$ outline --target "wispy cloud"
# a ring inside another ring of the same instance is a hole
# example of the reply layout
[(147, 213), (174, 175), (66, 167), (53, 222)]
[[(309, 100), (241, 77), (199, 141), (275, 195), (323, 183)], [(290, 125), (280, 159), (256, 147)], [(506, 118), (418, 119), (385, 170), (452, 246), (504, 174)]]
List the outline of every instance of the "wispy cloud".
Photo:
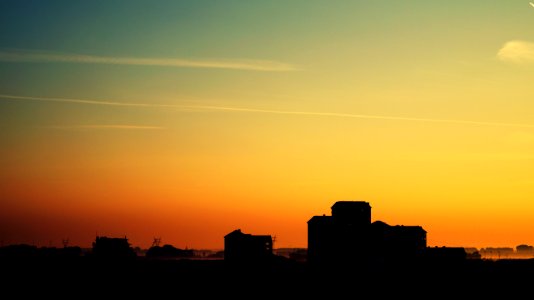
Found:
[(268, 113), (290, 115), (320, 116), (329, 117), (357, 118), (362, 119), (377, 119), (388, 120), (411, 121), (425, 122), (442, 123), (468, 124), (473, 125), (507, 126), (518, 127), (525, 127), (534, 128), (534, 124), (503, 123), (497, 122), (491, 122), (471, 121), (465, 120), (443, 119), (418, 118), (375, 115), (349, 114), (347, 113), (321, 112), (297, 111), (266, 110), (260, 109), (228, 107), (214, 106), (188, 106), (189, 108), (193, 108), (213, 110), (235, 111), (240, 112), (247, 112)]
[(281, 72), (298, 70), (294, 65), (279, 62), (266, 60), (251, 60), (247, 59), (229, 60), (195, 60), (175, 58), (145, 58), (100, 56), (75, 54), (53, 53), (35, 51), (19, 51), (0, 51), (0, 61), (11, 62), (53, 62), (76, 63), (99, 64), (127, 65), (150, 66), (178, 67), (199, 68), (233, 69), (236, 70), (261, 71)]
[(66, 98), (44, 97), (32, 97), (26, 96), (8, 95), (0, 94), (0, 98), (12, 100), (25, 100), (47, 102), (70, 103), (81, 104), (102, 105), (115, 106), (124, 106), (147, 107), (168, 107), (173, 105), (143, 104), (145, 103), (126, 103), (114, 101), (102, 100), (92, 100), (82, 99)]
[(71, 130), (84, 130), (97, 129), (95, 130), (104, 129), (108, 129), (131, 130), (159, 130), (166, 129), (165, 127), (155, 126), (128, 125), (50, 125), (45, 127), (50, 129)]
[(354, 118), (363, 119), (372, 119), (421, 122), (440, 123), (475, 125), (490, 126), (513, 127), (534, 128), (534, 124), (511, 123), (491, 122), (464, 120), (405, 117), (376, 115), (327, 112), (295, 111), (277, 110), (271, 110), (242, 107), (214, 106), (198, 105), (183, 105), (161, 104), (139, 103), (126, 103), (114, 101), (105, 101), (78, 99), (60, 98), (32, 97), (0, 94), (0, 99), (6, 99), (18, 101), (33, 101), (56, 102), (93, 105), (118, 106), (146, 107), (151, 108), (167, 108), (210, 111), (243, 112), (272, 114), (285, 115), (328, 117)]
[(508, 62), (517, 63), (534, 63), (534, 43), (525, 41), (518, 40), (514, 40), (505, 43), (498, 53), (497, 56), (500, 60)]

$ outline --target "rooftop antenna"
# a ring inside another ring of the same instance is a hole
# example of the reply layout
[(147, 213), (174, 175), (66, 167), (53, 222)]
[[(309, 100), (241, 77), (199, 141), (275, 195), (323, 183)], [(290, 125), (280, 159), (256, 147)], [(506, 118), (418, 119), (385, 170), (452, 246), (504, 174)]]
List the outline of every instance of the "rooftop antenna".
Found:
[(276, 236), (275, 234), (272, 238), (272, 248), (274, 251), (275, 246), (274, 248), (274, 245), (276, 241)]
[(152, 247), (155, 247), (153, 246), (159, 247), (159, 246), (161, 242), (161, 237), (154, 237), (153, 244), (152, 242)]

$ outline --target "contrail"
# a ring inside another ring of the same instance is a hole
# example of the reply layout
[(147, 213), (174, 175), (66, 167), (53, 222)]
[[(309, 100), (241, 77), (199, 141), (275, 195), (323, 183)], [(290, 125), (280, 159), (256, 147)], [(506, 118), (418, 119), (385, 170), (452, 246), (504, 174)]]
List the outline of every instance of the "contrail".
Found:
[(166, 129), (165, 127), (155, 126), (128, 125), (53, 125), (51, 126), (46, 126), (46, 128), (55, 129), (71, 130), (84, 129), (115, 129), (136, 130), (159, 130)]
[(116, 106), (125, 106), (148, 107), (152, 107), (157, 106), (164, 107), (168, 107), (168, 105), (160, 105), (137, 103), (125, 103), (113, 101), (99, 100), (74, 99), (70, 98), (60, 98), (38, 97), (32, 97), (24, 96), (8, 95), (0, 94), (0, 98), (15, 100), (30, 100), (34, 101), (55, 102), (71, 103), (84, 104), (101, 105)]
[(293, 71), (298, 70), (295, 66), (288, 64), (274, 61), (264, 60), (236, 59), (238, 60), (197, 60), (166, 58), (145, 58), (123, 57), (115, 57), (73, 54), (52, 53), (36, 51), (22, 51), (0, 51), (0, 61), (13, 62), (52, 62), (75, 63), (100, 64), (125, 65), (152, 66), (177, 67), (202, 68), (229, 69), (239, 70), (280, 72)]
[(404, 121), (419, 121), (423, 122), (446, 123), (466, 124), (477, 125), (505, 126), (534, 128), (534, 124), (505, 123), (491, 122), (471, 121), (465, 120), (443, 119), (414, 118), (408, 117), (383, 116), (381, 115), (370, 115), (352, 114), (344, 113), (322, 112), (292, 111), (269, 110), (246, 108), (227, 107), (215, 106), (181, 106), (185, 108), (191, 108), (211, 110), (236, 111), (278, 114), (291, 115), (300, 115), (317, 116), (336, 117), (370, 119), (397, 120)]
[(412, 121), (438, 123), (463, 124), (473, 125), (496, 126), (534, 128), (534, 124), (511, 123), (489, 122), (464, 120), (446, 119), (415, 118), (411, 117), (400, 117), (394, 116), (372, 115), (327, 112), (295, 111), (257, 109), (253, 108), (241, 107), (212, 106), (198, 105), (183, 105), (161, 104), (139, 103), (127, 103), (112, 101), (104, 101), (80, 99), (58, 98), (34, 97), (21, 96), (0, 94), (0, 98), (19, 101), (26, 100), (32, 101), (55, 102), (93, 105), (116, 106), (144, 107), (151, 108), (170, 108), (220, 111), (262, 113), (268, 114), (291, 115), (308, 116), (333, 117), (367, 119), (393, 120), (400, 121)]

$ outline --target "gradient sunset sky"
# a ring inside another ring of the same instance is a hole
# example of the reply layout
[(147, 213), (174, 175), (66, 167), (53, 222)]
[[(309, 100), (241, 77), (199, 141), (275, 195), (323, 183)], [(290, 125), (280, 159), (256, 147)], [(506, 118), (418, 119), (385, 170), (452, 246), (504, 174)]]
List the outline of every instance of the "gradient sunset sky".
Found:
[(275, 235), (275, 247), (307, 247), (307, 221), (314, 215), (330, 214), (330, 207), (337, 200), (362, 200), (372, 204), (372, 218), (393, 225), (421, 225), (427, 232), (428, 246), (511, 247), (534, 242), (534, 7), (524, 0), (405, 1), (0, 1), (0, 232), (2, 244), (24, 243), (59, 246), (65, 237), (74, 245), (89, 247), (96, 235), (127, 236), (134, 246), (149, 247), (154, 237), (180, 248), (223, 248), (223, 235), (239, 228), (246, 233)]

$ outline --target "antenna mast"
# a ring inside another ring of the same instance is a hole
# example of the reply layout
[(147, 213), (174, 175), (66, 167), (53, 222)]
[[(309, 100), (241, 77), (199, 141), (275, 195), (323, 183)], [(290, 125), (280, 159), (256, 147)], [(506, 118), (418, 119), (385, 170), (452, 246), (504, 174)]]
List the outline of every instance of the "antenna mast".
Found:
[(161, 237), (154, 237), (153, 244), (152, 242), (152, 247), (159, 247), (159, 246), (161, 242)]

